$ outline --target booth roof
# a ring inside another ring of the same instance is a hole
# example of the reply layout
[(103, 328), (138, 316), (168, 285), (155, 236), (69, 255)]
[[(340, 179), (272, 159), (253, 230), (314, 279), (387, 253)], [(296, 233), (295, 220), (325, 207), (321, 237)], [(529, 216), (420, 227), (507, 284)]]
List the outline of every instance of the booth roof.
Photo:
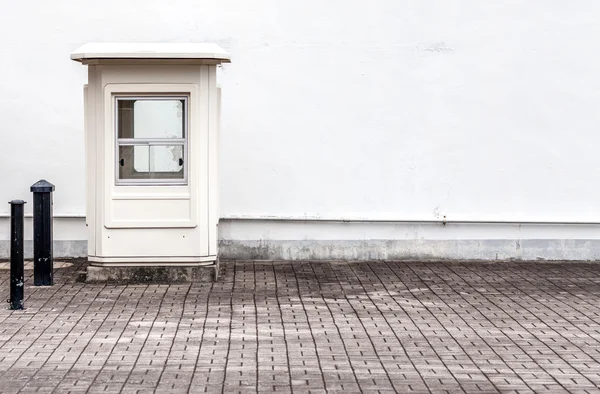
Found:
[(77, 61), (82, 62), (89, 59), (208, 59), (215, 60), (219, 62), (230, 62), (230, 55), (222, 48), (216, 44), (208, 43), (88, 43), (83, 45), (71, 53), (71, 59)]

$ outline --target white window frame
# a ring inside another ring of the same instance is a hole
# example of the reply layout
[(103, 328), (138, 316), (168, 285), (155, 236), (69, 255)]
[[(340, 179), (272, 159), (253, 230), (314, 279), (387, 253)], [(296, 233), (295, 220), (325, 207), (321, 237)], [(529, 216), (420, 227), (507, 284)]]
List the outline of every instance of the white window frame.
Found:
[[(188, 185), (188, 168), (189, 160), (188, 156), (189, 118), (189, 96), (179, 94), (175, 95), (163, 94), (158, 95), (148, 94), (149, 95), (137, 94), (133, 95), (119, 94), (114, 94), (114, 112), (115, 159), (113, 164), (115, 169), (115, 184), (118, 186), (135, 186), (148, 185), (152, 186), (183, 185)], [(121, 100), (183, 100), (184, 104), (183, 113), (183, 134), (184, 138), (173, 139), (139, 138), (119, 138), (118, 133), (119, 116), (118, 103)], [(119, 179), (119, 146), (146, 146), (151, 147), (152, 145), (159, 146), (183, 146), (183, 169), (184, 175), (182, 179), (167, 179), (163, 178), (137, 179)]]

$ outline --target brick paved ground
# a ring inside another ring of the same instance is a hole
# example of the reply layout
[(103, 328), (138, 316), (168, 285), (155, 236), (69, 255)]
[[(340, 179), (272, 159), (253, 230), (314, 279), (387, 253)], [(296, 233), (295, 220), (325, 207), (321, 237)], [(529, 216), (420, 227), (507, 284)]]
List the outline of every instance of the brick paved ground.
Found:
[[(241, 262), (224, 264), (221, 282), (178, 285), (139, 285), (119, 286), (76, 283), (77, 272), (84, 268), (81, 261), (56, 270), (56, 286), (49, 288), (34, 288), (28, 278), (26, 311), (13, 312), (0, 308), (0, 392), (153, 392), (241, 392), (268, 391), (301, 393), (330, 391), (399, 392), (600, 392), (600, 264), (494, 263), (301, 263)], [(8, 298), (8, 271), (5, 263), (0, 263), (0, 297)]]

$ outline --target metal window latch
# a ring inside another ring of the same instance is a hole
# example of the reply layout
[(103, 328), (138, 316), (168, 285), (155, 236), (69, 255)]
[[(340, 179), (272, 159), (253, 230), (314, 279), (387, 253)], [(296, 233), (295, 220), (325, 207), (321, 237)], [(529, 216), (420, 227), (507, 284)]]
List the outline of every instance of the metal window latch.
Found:
[(179, 158), (179, 166), (183, 166), (184, 162), (182, 158)]
[(124, 166), (124, 159), (120, 159), (119, 162), (120, 166)]

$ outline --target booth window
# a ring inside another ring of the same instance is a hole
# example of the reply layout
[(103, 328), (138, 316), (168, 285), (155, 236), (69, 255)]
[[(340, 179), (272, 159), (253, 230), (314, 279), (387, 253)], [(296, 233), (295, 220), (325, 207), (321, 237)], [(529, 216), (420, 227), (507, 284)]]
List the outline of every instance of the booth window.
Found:
[(117, 159), (117, 185), (160, 184), (187, 184), (187, 97), (116, 97)]

